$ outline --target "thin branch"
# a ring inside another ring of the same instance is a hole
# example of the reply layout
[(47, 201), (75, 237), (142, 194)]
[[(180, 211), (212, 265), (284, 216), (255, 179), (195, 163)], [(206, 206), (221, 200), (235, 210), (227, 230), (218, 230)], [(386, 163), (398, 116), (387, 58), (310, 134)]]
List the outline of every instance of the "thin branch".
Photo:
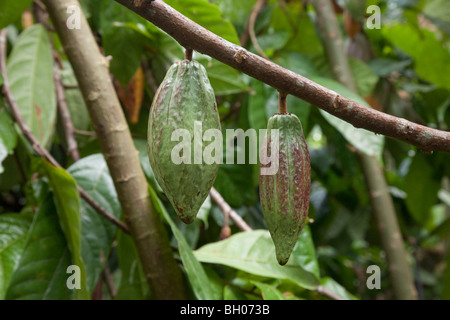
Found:
[(111, 273), (111, 272), (107, 262), (105, 265), (105, 267), (102, 273), (102, 279), (103, 279), (105, 283), (109, 294), (112, 300), (115, 300), (117, 293), (117, 292), (116, 288), (114, 284), (114, 280)]
[(282, 114), (288, 114), (287, 107), (287, 95), (284, 93), (280, 91), (279, 92), (279, 113)]
[(137, 13), (169, 34), (183, 46), (187, 46), (201, 53), (208, 55), (277, 89), (302, 99), (350, 123), (356, 127), (361, 128), (397, 139), (413, 145), (425, 152), (440, 151), (450, 152), (450, 132), (438, 130), (421, 125), (369, 108), (349, 99), (306, 78), (252, 53), (241, 47), (225, 40), (197, 24), (172, 8), (161, 0), (156, 0), (138, 7), (133, 0), (115, 0)]
[(224, 199), (217, 190), (213, 187), (210, 192), (210, 195), (213, 200), (225, 215), (229, 215), (230, 218), (239, 229), (243, 231), (251, 231), (253, 230), (231, 207)]
[[(19, 108), (12, 94), (9, 83), (9, 79), (7, 75), (6, 60), (6, 30), (4, 29), (0, 31), (0, 71), (3, 77), (3, 88), (6, 99), (11, 109), (12, 114), (21, 131), (25, 137), (31, 144), (36, 153), (40, 156), (46, 158), (46, 160), (56, 167), (61, 168), (60, 164), (52, 156), (40, 143), (33, 134), (28, 126), (25, 122), (19, 110)], [(85, 190), (78, 186), (78, 190), (80, 194), (96, 211), (127, 233), (129, 233), (127, 226), (117, 219), (104, 209), (93, 199), (89, 196)]]
[(187, 60), (192, 61), (193, 55), (193, 50), (190, 48), (185, 48), (185, 58), (184, 56), (185, 60)]
[(259, 44), (255, 33), (255, 26), (257, 18), (260, 12), (265, 5), (266, 4), (266, 0), (258, 0), (255, 4), (251, 12), (249, 19), (249, 23), (248, 30), (250, 37), (250, 38), (255, 49), (261, 56), (267, 59), (268, 58), (267, 56), (262, 49)]
[(69, 111), (65, 97), (64, 88), (61, 79), (58, 67), (55, 65), (53, 68), (53, 72), (56, 92), (57, 102), (58, 111), (59, 111), (66, 138), (68, 152), (71, 156), (74, 162), (78, 161), (80, 159), (80, 155), (78, 149), (78, 145), (76, 140), (74, 136), (74, 128), (70, 112)]

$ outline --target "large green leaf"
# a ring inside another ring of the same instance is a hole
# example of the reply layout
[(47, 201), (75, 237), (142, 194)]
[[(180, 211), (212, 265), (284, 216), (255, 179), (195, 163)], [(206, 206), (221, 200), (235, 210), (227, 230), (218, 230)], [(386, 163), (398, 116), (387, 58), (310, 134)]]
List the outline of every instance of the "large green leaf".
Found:
[(433, 169), (430, 164), (426, 161), (425, 157), (419, 154), (414, 157), (409, 169), (409, 171), (405, 178), (405, 192), (407, 193), (406, 204), (411, 214), (418, 223), (425, 223), (428, 218), (430, 218), (430, 210), (437, 200), (440, 187), (440, 180), (435, 180), (433, 176), (434, 174)]
[[(116, 226), (98, 213), (82, 198), (80, 207), (81, 217), (81, 254), (86, 267), (87, 285), (91, 294), (97, 283), (109, 255), (116, 231)], [(68, 171), (76, 181), (78, 185), (84, 189), (93, 199), (116, 218), (120, 218), (121, 210), (114, 184), (105, 161), (103, 155), (99, 154), (95, 154), (80, 160), (71, 166)]]
[(146, 300), (149, 296), (149, 287), (135, 246), (133, 240), (129, 235), (119, 232), (117, 239), (117, 252), (119, 265), (121, 273), (121, 278), (116, 297), (117, 300)]
[[(364, 129), (359, 129), (355, 127), (347, 122), (336, 117), (321, 109), (320, 112), (325, 119), (342, 134), (347, 141), (360, 151), (368, 155), (373, 155), (380, 158), (384, 145), (384, 137)], [(319, 77), (312, 77), (312, 80), (340, 94), (345, 97), (357, 102), (368, 107), (366, 102), (356, 94), (339, 83), (331, 79)]]
[(7, 67), (11, 90), (26, 124), (30, 127), (32, 132), (43, 145), (47, 145), (53, 133), (56, 116), (56, 104), (54, 83), (53, 76), (53, 58), (49, 40), (46, 30), (42, 25), (38, 24), (28, 28), (20, 34), (10, 55)]
[(70, 251), (73, 264), (79, 267), (81, 272), (81, 289), (76, 291), (76, 295), (77, 299), (89, 299), (90, 297), (86, 283), (86, 271), (83, 259), (81, 253), (81, 229), (80, 200), (76, 182), (73, 177), (69, 174), (64, 169), (55, 167), (43, 159), (42, 167), (48, 179), (53, 192), (53, 196), (59, 218), (60, 225), (66, 237), (67, 243)]
[(292, 295), (286, 295), (284, 294), (274, 286), (264, 283), (256, 281), (252, 281), (253, 284), (260, 289), (261, 293), (262, 296), (264, 300), (298, 300), (300, 299)]
[(20, 258), (22, 254), (25, 243), (28, 230), (31, 222), (29, 218), (25, 216), (17, 214), (2, 214), (0, 217), (0, 300), (4, 299), (9, 282), (12, 275), (19, 263)]
[(220, 10), (215, 4), (211, 4), (208, 0), (166, 0), (165, 2), (176, 10), (212, 32), (235, 44), (239, 44), (239, 40), (236, 31), (230, 21), (224, 19)]
[(399, 25), (383, 28), (383, 34), (388, 39), (396, 46), (411, 56), (414, 60), (415, 70), (420, 77), (443, 88), (450, 89), (450, 50), (442, 42), (438, 40), (434, 32), (424, 29), (418, 30), (410, 25)]
[(300, 235), (296, 245), (294, 248), (291, 259), (295, 259), (298, 265), (302, 266), (302, 268), (309, 272), (313, 274), (318, 278), (320, 278), (319, 269), (319, 265), (316, 256), (314, 245), (312, 238), (311, 232), (309, 226), (305, 226)]
[[(4, 108), (0, 108), (0, 175), (4, 170), (2, 164), (3, 160), (9, 155), (7, 154), (12, 154), (15, 147), (17, 143), (17, 134), (14, 128), (12, 119), (11, 118)], [(1, 106), (1, 100), (0, 103)]]
[(328, 277), (325, 277), (321, 279), (321, 285), (341, 298), (345, 300), (356, 300), (357, 298), (351, 294), (344, 288), (342, 286), (332, 279)]
[(293, 282), (301, 287), (308, 289), (316, 289), (320, 281), (313, 273), (306, 271), (304, 267), (300, 265), (298, 260), (292, 257), (285, 266), (280, 266), (275, 257), (275, 249), (268, 230), (256, 230), (251, 232), (241, 232), (233, 235), (227, 239), (219, 242), (207, 244), (194, 252), (195, 256), (202, 262), (220, 264), (224, 265), (257, 275), (262, 276), (288, 280)]
[(215, 300), (220, 298), (213, 286), (210, 282), (202, 266), (196, 258), (183, 235), (173, 221), (160, 200), (157, 196), (154, 190), (150, 187), (149, 190), (151, 199), (155, 208), (169, 225), (174, 235), (178, 242), (179, 253), (193, 290), (198, 299), (205, 300)]
[(33, 0), (2, 0), (0, 3), (0, 30), (12, 23), (20, 17), (22, 13), (30, 4)]
[(70, 254), (64, 234), (59, 223), (59, 217), (54, 203), (50, 194), (49, 194), (40, 205), (39, 209), (35, 216), (29, 231), (24, 250), (18, 266), (12, 276), (8, 290), (6, 294), (6, 299), (11, 300), (23, 299), (28, 300), (67, 300), (72, 298), (72, 291), (68, 289), (66, 284), (69, 274), (66, 273), (68, 266), (72, 265)]

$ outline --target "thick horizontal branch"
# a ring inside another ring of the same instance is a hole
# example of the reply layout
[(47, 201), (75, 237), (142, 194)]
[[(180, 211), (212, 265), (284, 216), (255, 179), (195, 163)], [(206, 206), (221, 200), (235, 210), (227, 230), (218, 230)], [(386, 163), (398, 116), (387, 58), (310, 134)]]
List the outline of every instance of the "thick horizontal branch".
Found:
[(304, 100), (357, 127), (400, 140), (415, 146), (425, 152), (440, 151), (450, 152), (450, 133), (434, 129), (421, 125), (368, 108), (312, 81), (250, 52), (239, 46), (229, 42), (202, 27), (172, 8), (161, 0), (149, 1), (123, 0), (115, 0), (143, 17), (166, 32), (182, 45), (212, 57), (287, 94), (293, 95)]

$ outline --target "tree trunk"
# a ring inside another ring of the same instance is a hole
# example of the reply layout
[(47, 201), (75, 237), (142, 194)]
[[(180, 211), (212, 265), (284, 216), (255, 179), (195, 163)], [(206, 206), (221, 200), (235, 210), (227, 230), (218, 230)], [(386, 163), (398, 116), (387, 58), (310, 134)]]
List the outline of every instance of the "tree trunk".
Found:
[(81, 12), (81, 29), (69, 29), (66, 24), (68, 18), (67, 7), (75, 5), (81, 8), (77, 0), (44, 0), (51, 18), (73, 68), (86, 104), (104, 156), (112, 176), (121, 206), (139, 255), (143, 268), (154, 298), (159, 299), (185, 299), (185, 293), (181, 271), (174, 259), (170, 244), (161, 219), (154, 209), (150, 200), (147, 182), (139, 162), (138, 153), (135, 147), (126, 121), (111, 80), (108, 68), (108, 61), (100, 52), (86, 19)]

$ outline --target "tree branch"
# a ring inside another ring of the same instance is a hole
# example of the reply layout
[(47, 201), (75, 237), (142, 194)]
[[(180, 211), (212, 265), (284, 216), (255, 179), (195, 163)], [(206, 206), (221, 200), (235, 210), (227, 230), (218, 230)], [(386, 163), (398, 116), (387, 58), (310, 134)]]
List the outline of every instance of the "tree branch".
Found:
[(78, 145), (74, 135), (74, 128), (70, 112), (69, 111), (65, 97), (64, 87), (63, 87), (58, 67), (55, 64), (53, 72), (56, 92), (58, 110), (60, 115), (65, 134), (67, 145), (67, 151), (71, 156), (74, 162), (78, 161), (80, 159), (80, 155), (78, 149)]
[[(12, 114), (21, 131), (25, 137), (31, 144), (36, 153), (40, 156), (46, 158), (46, 160), (56, 167), (61, 168), (61, 166), (45, 148), (40, 143), (33, 134), (28, 126), (25, 122), (19, 110), (20, 110), (14, 98), (10, 89), (9, 80), (7, 73), (6, 62), (6, 30), (4, 29), (0, 31), (0, 71), (3, 78), (3, 88), (7, 102), (11, 109)], [(79, 186), (77, 186), (81, 197), (100, 214), (125, 232), (129, 233), (128, 227), (98, 204), (86, 191)]]
[(306, 78), (252, 53), (237, 45), (231, 43), (216, 35), (195, 23), (160, 0), (139, 3), (131, 0), (115, 0), (148, 20), (169, 34), (183, 46), (191, 48), (201, 53), (206, 54), (279, 90), (302, 99), (350, 123), (358, 128), (363, 128), (370, 131), (400, 140), (413, 145), (425, 152), (440, 151), (450, 152), (450, 133), (445, 131), (437, 130), (368, 108), (318, 84)]
[(230, 218), (239, 229), (243, 231), (251, 231), (253, 230), (231, 207), (224, 199), (217, 190), (213, 187), (210, 192), (210, 195), (213, 200), (225, 215), (228, 214)]

